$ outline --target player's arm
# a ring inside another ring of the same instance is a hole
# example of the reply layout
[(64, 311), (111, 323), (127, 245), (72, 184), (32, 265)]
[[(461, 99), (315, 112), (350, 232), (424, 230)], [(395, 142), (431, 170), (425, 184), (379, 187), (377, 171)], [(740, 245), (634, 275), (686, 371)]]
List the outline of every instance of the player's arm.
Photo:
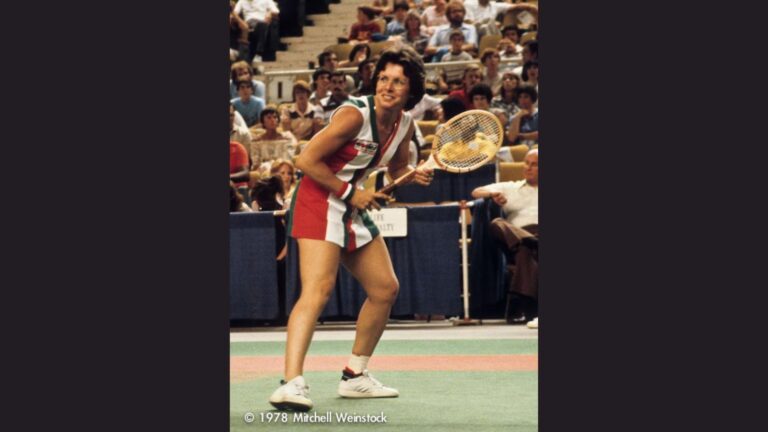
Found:
[[(359, 111), (350, 106), (341, 106), (335, 113), (332, 121), (312, 138), (300, 154), (296, 162), (296, 167), (308, 176), (334, 194), (359, 209), (363, 209), (373, 207), (380, 208), (372, 191), (349, 189), (350, 184), (337, 178), (328, 166), (325, 161), (345, 144), (355, 138), (361, 130), (363, 123), (363, 118)], [(379, 194), (378, 198), (388, 198), (383, 194)]]

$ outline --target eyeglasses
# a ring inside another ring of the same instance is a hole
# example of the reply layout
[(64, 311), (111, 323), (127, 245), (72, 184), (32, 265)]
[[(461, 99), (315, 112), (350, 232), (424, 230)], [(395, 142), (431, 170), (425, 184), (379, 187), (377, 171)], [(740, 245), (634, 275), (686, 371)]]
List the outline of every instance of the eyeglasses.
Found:
[(398, 90), (402, 90), (409, 83), (405, 80), (401, 80), (400, 78), (396, 78), (391, 80), (387, 77), (383, 76), (378, 78), (378, 84), (385, 86), (389, 85), (390, 81), (391, 82), (394, 88)]

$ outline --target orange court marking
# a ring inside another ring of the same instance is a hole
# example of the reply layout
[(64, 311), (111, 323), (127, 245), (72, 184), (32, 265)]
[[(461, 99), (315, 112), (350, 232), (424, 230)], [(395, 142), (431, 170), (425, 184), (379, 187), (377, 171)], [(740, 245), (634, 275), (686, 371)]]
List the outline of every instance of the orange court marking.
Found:
[[(371, 357), (370, 366), (372, 370), (386, 371), (538, 371), (538, 354), (503, 354), (501, 355), (418, 355), (404, 356), (384, 355)], [(230, 381), (237, 382), (263, 377), (272, 374), (278, 374), (283, 372), (284, 362), (283, 356), (231, 356), (230, 361)], [(348, 356), (307, 356), (304, 367), (304, 371), (341, 371), (348, 360)]]

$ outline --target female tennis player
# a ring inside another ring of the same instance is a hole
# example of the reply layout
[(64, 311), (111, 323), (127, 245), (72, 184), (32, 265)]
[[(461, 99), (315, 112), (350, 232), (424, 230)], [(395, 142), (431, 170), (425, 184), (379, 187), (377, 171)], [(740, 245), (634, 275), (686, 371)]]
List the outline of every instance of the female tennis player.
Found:
[[(352, 354), (344, 370), (338, 389), (339, 396), (351, 398), (397, 397), (400, 393), (395, 389), (385, 386), (368, 373), (367, 364), (382, 334), (398, 292), (398, 282), (385, 243), (366, 211), (381, 208), (376, 200), (389, 198), (385, 194), (359, 188), (369, 174), (379, 166), (386, 164), (394, 179), (414, 169), (408, 165), (409, 142), (415, 126), (410, 115), (404, 111), (412, 108), (423, 97), (425, 73), (421, 57), (409, 47), (383, 51), (374, 71), (375, 95), (351, 99), (335, 110), (328, 126), (313, 137), (295, 164), (305, 174), (296, 189), (289, 214), (288, 232), (298, 241), (301, 282), (301, 294), (290, 315), (287, 330), (284, 379), (268, 400), (276, 409), (306, 411), (313, 407), (308, 387), (302, 375), (305, 357), (318, 319), (334, 289), (338, 267), (340, 263), (361, 283), (367, 295), (358, 317)], [(430, 184), (433, 174), (431, 169), (418, 169), (412, 181), (425, 186)]]

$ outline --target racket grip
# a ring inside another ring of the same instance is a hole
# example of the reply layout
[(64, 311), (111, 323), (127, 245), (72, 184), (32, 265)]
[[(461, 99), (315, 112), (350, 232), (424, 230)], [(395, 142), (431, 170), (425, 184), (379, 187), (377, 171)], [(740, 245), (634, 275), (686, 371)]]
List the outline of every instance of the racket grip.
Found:
[(416, 174), (416, 170), (412, 170), (412, 171), (404, 175), (397, 179), (393, 182), (377, 191), (377, 192), (385, 194), (389, 194), (393, 191), (398, 187), (405, 183), (409, 182)]

